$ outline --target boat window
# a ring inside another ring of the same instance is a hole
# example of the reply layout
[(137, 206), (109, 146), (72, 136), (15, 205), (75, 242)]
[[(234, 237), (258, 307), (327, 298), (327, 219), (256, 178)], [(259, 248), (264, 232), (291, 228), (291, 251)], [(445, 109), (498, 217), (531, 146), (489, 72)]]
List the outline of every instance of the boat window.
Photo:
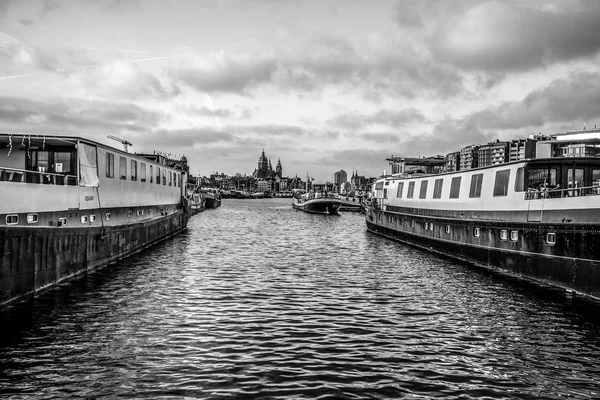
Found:
[(72, 169), (72, 153), (63, 151), (57, 151), (53, 153), (54, 158), (53, 163), (54, 161), (54, 172), (57, 173), (73, 174), (74, 172)]
[(414, 227), (415, 225), (415, 221), (413, 220), (411, 220), (410, 225), (410, 227)]
[(375, 190), (382, 190), (383, 188), (383, 182), (381, 181), (382, 182), (377, 182), (375, 186)]
[(555, 245), (556, 243), (556, 233), (547, 233), (546, 236), (545, 243), (549, 245)]
[(146, 182), (147, 177), (146, 174), (146, 164), (142, 162), (140, 164), (140, 181), (142, 182)]
[(39, 222), (38, 221), (38, 214), (32, 213), (31, 213), (27, 215), (27, 222), (30, 224)]
[(409, 183), (407, 197), (408, 198), (413, 198), (414, 193), (414, 189), (415, 183), (416, 182), (412, 181), (410, 182)]
[(515, 177), (515, 181), (514, 188), (515, 192), (521, 192), (525, 191), (524, 178), (524, 169), (525, 168), (521, 167), (517, 169)]
[(455, 198), (459, 198), (460, 193), (461, 177), (453, 177), (451, 181), (451, 185), (449, 198), (453, 199)]
[(434, 227), (433, 223), (429, 223), (429, 230), (432, 231), (433, 231), (433, 227)]
[(111, 213), (106, 213), (105, 218), (107, 221), (111, 219)]
[(436, 179), (434, 183), (434, 187), (433, 198), (441, 198), (441, 195), (443, 183), (443, 179)]
[(96, 216), (94, 215), (90, 215), (90, 222), (95, 222), (96, 220)]
[(169, 171), (168, 174), (168, 185), (171, 186), (172, 186), (173, 180), (173, 175), (172, 171)]
[(119, 169), (120, 173), (120, 179), (124, 180), (125, 179), (127, 178), (127, 167), (126, 158), (124, 157), (120, 157), (119, 161), (120, 161)]
[[(584, 186), (584, 170), (579, 168), (575, 169), (569, 168), (567, 171), (568, 188), (580, 188)], [(578, 190), (571, 190), (566, 193), (570, 196), (577, 196), (580, 194)]]
[(88, 223), (88, 216), (84, 215), (83, 214), (80, 218), (82, 224)]
[(402, 194), (404, 185), (404, 182), (400, 182), (398, 186), (397, 193), (397, 198), (402, 198)]
[(162, 175), (162, 182), (163, 180), (162, 184), (165, 185), (166, 185), (166, 172), (168, 172), (164, 169), (163, 168)]
[(386, 199), (387, 199), (387, 189), (388, 188), (384, 189), (383, 194), (383, 198)]
[(527, 185), (527, 189), (535, 190), (539, 190), (546, 186), (555, 187), (557, 184), (557, 173), (555, 168), (533, 168), (529, 170)]
[(150, 183), (153, 183), (153, 166), (151, 165), (150, 164), (149, 169)]
[(106, 152), (106, 177), (110, 178), (114, 178), (114, 154)]
[(428, 224), (429, 223), (425, 222), (423, 224), (423, 229), (426, 230), (428, 229)]
[(592, 185), (595, 186), (594, 193), (595, 194), (600, 194), (600, 170), (596, 169), (595, 168), (592, 172)]
[(9, 214), (11, 215), (7, 215), (5, 218), (6, 225), (14, 225), (18, 224), (19, 220), (19, 216), (16, 214)]
[(473, 236), (476, 237), (480, 237), (480, 228), (477, 227), (473, 229)]
[(509, 169), (504, 170), (496, 171), (495, 177), (495, 181), (493, 195), (496, 196), (507, 196), (510, 173)]
[(67, 218), (63, 217), (58, 219), (58, 226), (66, 226), (67, 224)]
[(500, 229), (500, 235), (499, 233), (500, 240), (502, 240), (504, 241), (508, 239), (508, 233), (506, 229), (502, 229), (501, 231)]
[(514, 230), (512, 232), (511, 230), (510, 236), (510, 240), (513, 241), (517, 241), (519, 236), (518, 231)]
[(450, 232), (450, 225), (446, 225), (445, 227), (445, 231), (448, 235)]
[(132, 211), (130, 210), (128, 210), (127, 215), (127, 216), (129, 219), (132, 215)]
[(131, 166), (131, 180), (133, 181), (137, 181), (137, 161), (132, 159), (130, 164)]
[(483, 173), (479, 173), (481, 174), (476, 174), (472, 175), (471, 180), (469, 196), (471, 198), (481, 197), (481, 192)]
[(422, 180), (424, 181), (421, 181), (419, 197), (421, 199), (425, 199), (427, 190), (428, 182), (427, 180)]
[(159, 184), (160, 184), (161, 178), (161, 169), (158, 167), (156, 167), (156, 183)]

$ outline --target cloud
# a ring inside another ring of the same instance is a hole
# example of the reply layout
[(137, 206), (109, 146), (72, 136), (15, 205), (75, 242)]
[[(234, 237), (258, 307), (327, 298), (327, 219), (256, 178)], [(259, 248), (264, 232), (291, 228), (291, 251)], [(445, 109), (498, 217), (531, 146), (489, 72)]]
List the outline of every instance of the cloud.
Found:
[(594, 56), (600, 49), (600, 36), (598, 32), (598, 21), (600, 17), (600, 3), (591, 1), (571, 2), (563, 8), (551, 7), (532, 8), (521, 6), (514, 2), (484, 1), (475, 3), (471, 6), (454, 14), (439, 20), (437, 28), (430, 37), (430, 48), (436, 58), (464, 69), (495, 71), (518, 71), (544, 66), (556, 62)]
[(0, 97), (0, 118), (3, 122), (3, 127), (16, 127), (20, 130), (25, 128), (29, 129), (46, 130), (88, 131), (96, 132), (100, 130), (109, 131), (145, 131), (158, 125), (163, 116), (161, 113), (142, 108), (132, 103), (76, 99), (40, 101), (11, 97)]
[(151, 135), (144, 136), (144, 145), (162, 145), (167, 141), (169, 147), (178, 148), (192, 148), (197, 145), (205, 145), (218, 143), (222, 142), (227, 143), (231, 143), (235, 141), (235, 136), (227, 132), (217, 130), (211, 127), (198, 127), (200, 128), (178, 129), (161, 129), (157, 130)]
[(275, 59), (267, 56), (262, 57), (242, 55), (234, 56), (220, 54), (205, 57), (196, 55), (184, 57), (180, 65), (172, 69), (170, 73), (176, 80), (201, 92), (224, 92), (243, 93), (260, 84), (270, 82), (271, 77), (277, 66)]
[(358, 170), (361, 175), (365, 173), (359, 170), (375, 171), (377, 165), (384, 165), (385, 159), (389, 157), (388, 150), (370, 149), (348, 149), (338, 151), (328, 152), (326, 156), (316, 159), (315, 164), (322, 168), (327, 167), (333, 170), (341, 168), (349, 168), (353, 170)]
[(415, 108), (406, 108), (408, 109), (396, 110), (383, 109), (374, 113), (366, 114), (354, 111), (338, 115), (329, 121), (331, 124), (354, 130), (368, 126), (377, 124), (395, 127), (400, 127), (414, 123), (422, 122), (427, 120), (421, 111)]

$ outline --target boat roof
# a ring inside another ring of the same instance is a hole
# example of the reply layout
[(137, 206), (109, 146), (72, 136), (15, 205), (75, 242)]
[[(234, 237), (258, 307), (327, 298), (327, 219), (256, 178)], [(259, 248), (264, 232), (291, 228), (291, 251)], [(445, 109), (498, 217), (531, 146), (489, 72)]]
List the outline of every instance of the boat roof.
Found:
[(511, 161), (503, 163), (463, 170), (435, 173), (420, 173), (406, 174), (408, 173), (389, 175), (381, 178), (384, 179), (405, 179), (453, 174), (464, 173), (489, 169), (494, 168), (501, 168), (507, 166), (518, 164), (523, 164), (529, 166), (548, 166), (549, 164), (558, 165), (581, 164), (591, 164), (600, 165), (600, 157), (551, 157), (549, 158), (535, 158)]

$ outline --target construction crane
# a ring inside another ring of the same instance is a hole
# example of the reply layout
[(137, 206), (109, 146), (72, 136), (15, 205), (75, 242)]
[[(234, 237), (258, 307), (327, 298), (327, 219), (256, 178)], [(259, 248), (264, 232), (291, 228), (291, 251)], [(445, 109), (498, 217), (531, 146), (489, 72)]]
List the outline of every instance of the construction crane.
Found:
[(128, 153), (128, 146), (132, 146), (132, 143), (122, 138), (111, 135), (107, 135), (108, 138), (112, 139), (121, 143), (124, 147), (124, 151)]

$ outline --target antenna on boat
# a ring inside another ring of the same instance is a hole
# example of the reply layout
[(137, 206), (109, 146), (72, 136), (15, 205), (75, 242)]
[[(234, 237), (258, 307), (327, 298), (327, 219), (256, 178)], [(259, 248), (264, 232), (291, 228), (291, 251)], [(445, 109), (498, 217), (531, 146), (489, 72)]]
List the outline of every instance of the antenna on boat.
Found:
[(114, 140), (119, 142), (123, 144), (124, 148), (124, 151), (128, 153), (128, 146), (132, 146), (132, 143), (122, 138), (115, 136), (111, 135), (107, 135), (107, 137)]

